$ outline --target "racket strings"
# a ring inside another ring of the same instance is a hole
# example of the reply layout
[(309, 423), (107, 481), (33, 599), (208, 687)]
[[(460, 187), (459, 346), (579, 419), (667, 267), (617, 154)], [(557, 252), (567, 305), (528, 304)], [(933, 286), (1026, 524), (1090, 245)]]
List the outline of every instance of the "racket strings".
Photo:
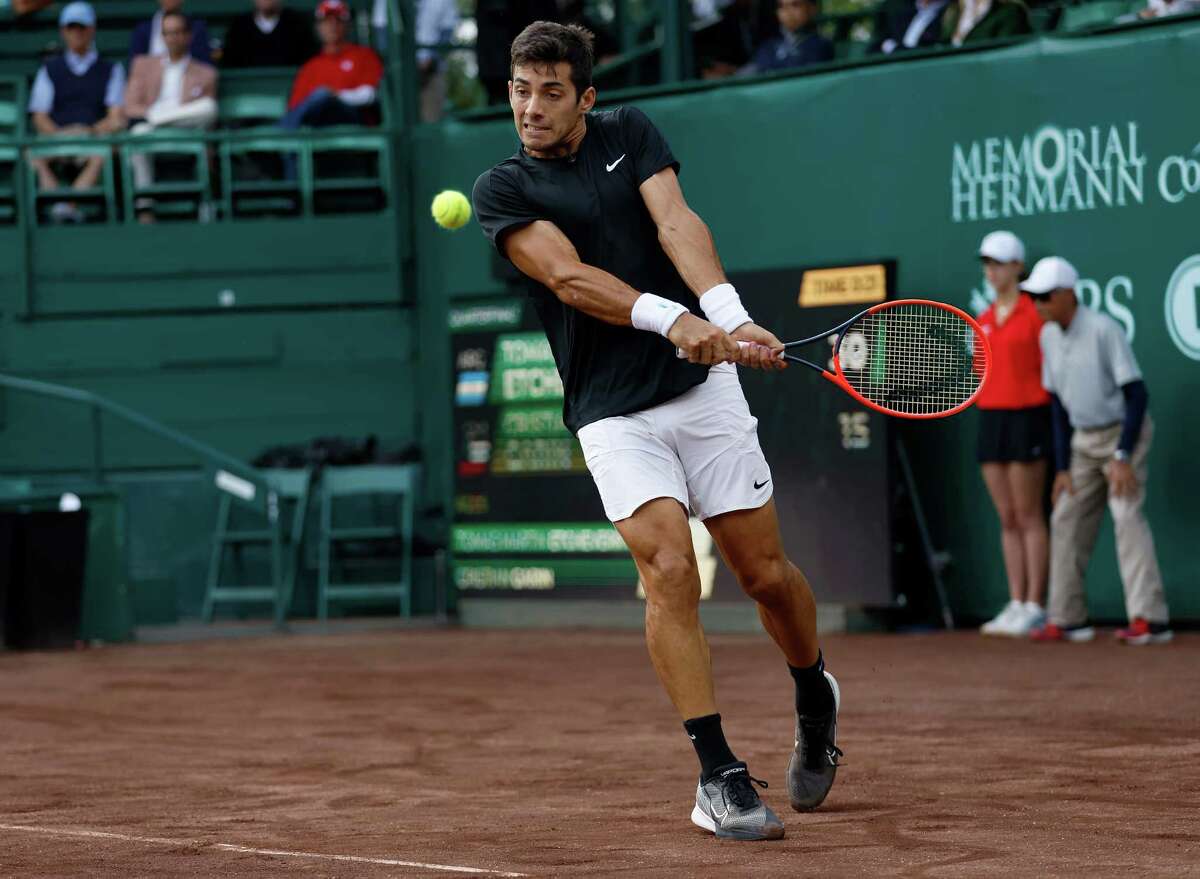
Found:
[(967, 402), (978, 390), (987, 372), (987, 350), (975, 327), (953, 312), (930, 304), (911, 303), (867, 313), (845, 330), (839, 343), (838, 356), (845, 379), (856, 392), (869, 401), (897, 413), (909, 415), (930, 415), (949, 411)]

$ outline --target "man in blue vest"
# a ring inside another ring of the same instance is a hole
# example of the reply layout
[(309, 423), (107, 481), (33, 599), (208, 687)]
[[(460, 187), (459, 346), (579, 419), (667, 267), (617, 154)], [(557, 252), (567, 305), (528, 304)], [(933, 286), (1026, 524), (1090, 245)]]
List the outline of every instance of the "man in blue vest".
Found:
[[(39, 69), (32, 88), (28, 109), (36, 132), (43, 136), (85, 137), (111, 134), (124, 128), (122, 109), (125, 78), (121, 65), (101, 58), (94, 46), (96, 18), (93, 8), (86, 2), (71, 2), (64, 7), (59, 18), (60, 32), (67, 51), (51, 58)], [(58, 174), (64, 173), (64, 165), (74, 168), (73, 189), (88, 189), (96, 185), (103, 166), (101, 156), (65, 160), (30, 158), (43, 189), (57, 189), (61, 186)], [(81, 215), (73, 204), (62, 202), (53, 207), (52, 214), (56, 220), (79, 220)]]

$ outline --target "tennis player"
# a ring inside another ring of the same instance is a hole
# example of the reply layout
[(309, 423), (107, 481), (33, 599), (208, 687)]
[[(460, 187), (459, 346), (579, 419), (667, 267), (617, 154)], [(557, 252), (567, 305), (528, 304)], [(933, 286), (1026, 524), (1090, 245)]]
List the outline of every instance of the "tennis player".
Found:
[(792, 807), (800, 812), (819, 806), (832, 786), (840, 753), (835, 743), (838, 691), (818, 649), (812, 589), (782, 549), (770, 475), (734, 365), (782, 369), (780, 340), (752, 320), (723, 272), (709, 229), (685, 202), (677, 177), (679, 165), (655, 125), (633, 107), (594, 113), (592, 35), (580, 27), (537, 21), (520, 33), (511, 46), (510, 100), (520, 144), (517, 153), (478, 177), (472, 198), (479, 223), (500, 252), (525, 274), (564, 385), (564, 423), (579, 439), (606, 511), (635, 559), (647, 595), (646, 634), (651, 659), (699, 756), (701, 774), (691, 821), (721, 837), (752, 840), (782, 838), (784, 824), (760, 799), (745, 763), (738, 760), (725, 739), (714, 696), (709, 650), (698, 616), (700, 582), (688, 522), (688, 510), (703, 521), (742, 587), (757, 603), (763, 626), (782, 650), (795, 683), (796, 738), (786, 777)]

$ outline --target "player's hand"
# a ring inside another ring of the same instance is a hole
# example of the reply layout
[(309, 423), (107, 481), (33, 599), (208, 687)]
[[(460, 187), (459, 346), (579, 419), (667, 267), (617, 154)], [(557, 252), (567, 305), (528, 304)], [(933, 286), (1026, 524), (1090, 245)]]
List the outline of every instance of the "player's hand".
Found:
[(782, 342), (771, 332), (753, 323), (745, 323), (730, 335), (736, 341), (750, 343), (741, 347), (741, 356), (738, 361), (740, 365), (762, 370), (779, 370), (787, 368), (788, 364), (781, 356), (784, 349)]
[(668, 332), (667, 338), (680, 350), (689, 362), (707, 365), (713, 365), (728, 362), (738, 362), (741, 352), (737, 343), (730, 335), (715, 325), (690, 313), (685, 313), (678, 318)]
[(1107, 465), (1106, 474), (1109, 485), (1110, 495), (1117, 497), (1133, 496), (1138, 488), (1138, 482), (1132, 466), (1130, 462), (1113, 460)]
[(1069, 471), (1061, 471), (1056, 474), (1052, 488), (1052, 505), (1057, 505), (1059, 498), (1064, 492), (1069, 495), (1074, 493), (1073, 483)]

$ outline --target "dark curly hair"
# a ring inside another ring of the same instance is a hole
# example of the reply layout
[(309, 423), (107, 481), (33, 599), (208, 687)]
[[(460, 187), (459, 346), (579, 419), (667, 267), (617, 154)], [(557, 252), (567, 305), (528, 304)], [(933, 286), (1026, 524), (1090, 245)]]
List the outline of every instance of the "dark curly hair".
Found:
[(573, 24), (567, 25), (546, 21), (536, 21), (525, 28), (514, 40), (511, 47), (510, 75), (517, 65), (552, 66), (560, 62), (568, 62), (571, 70), (571, 80), (577, 91), (577, 100), (592, 84), (592, 72), (594, 61), (593, 47), (594, 35), (585, 28)]

